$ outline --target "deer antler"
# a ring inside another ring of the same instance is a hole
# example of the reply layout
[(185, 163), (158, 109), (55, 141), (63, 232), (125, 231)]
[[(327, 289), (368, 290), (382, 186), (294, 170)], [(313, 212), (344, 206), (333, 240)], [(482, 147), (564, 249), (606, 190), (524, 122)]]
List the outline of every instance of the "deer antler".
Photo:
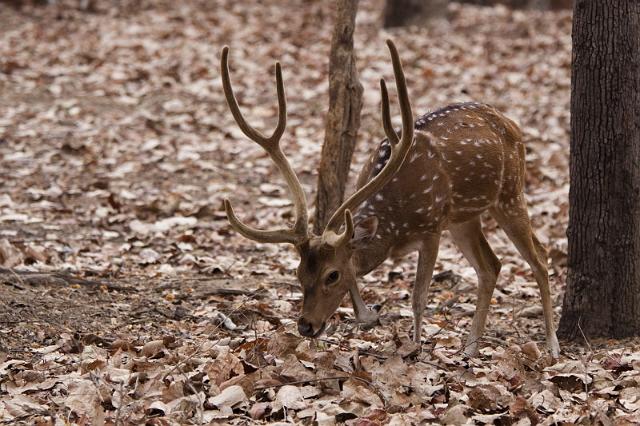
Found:
[(221, 61), (221, 71), (223, 87), (227, 103), (237, 124), (247, 137), (260, 145), (269, 155), (285, 178), (295, 206), (295, 222), (293, 228), (273, 230), (260, 230), (247, 226), (238, 219), (229, 200), (225, 198), (224, 205), (228, 220), (235, 230), (247, 238), (260, 242), (279, 243), (283, 242), (298, 244), (307, 239), (308, 213), (304, 191), (294, 171), (280, 147), (280, 141), (286, 126), (286, 101), (280, 64), (276, 61), (276, 82), (278, 102), (278, 123), (272, 135), (268, 138), (247, 123), (240, 110), (231, 85), (228, 66), (228, 59), (229, 47), (225, 46), (222, 50)]
[[(351, 216), (350, 212), (376, 192), (386, 185), (401, 166), (411, 146), (413, 138), (413, 116), (407, 90), (405, 78), (398, 52), (391, 39), (386, 41), (391, 55), (402, 118), (402, 129), (401, 138), (395, 133), (391, 121), (388, 94), (385, 82), (382, 78), (380, 84), (382, 99), (381, 113), (384, 130), (391, 144), (391, 155), (385, 167), (370, 181), (347, 199), (333, 214), (323, 232), (323, 237), (328, 234), (324, 239), (343, 242), (345, 236), (336, 237), (329, 234), (335, 234), (340, 225), (343, 217), (348, 221)], [(346, 228), (353, 228), (353, 224), (346, 223)]]

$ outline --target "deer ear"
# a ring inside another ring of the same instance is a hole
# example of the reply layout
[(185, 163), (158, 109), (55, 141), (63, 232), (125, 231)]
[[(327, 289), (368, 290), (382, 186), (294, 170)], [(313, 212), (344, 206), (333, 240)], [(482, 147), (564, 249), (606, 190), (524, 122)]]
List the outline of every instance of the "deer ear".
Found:
[(376, 233), (379, 221), (377, 217), (371, 216), (357, 223), (354, 228), (354, 232), (353, 236), (351, 240), (351, 245), (355, 247), (361, 244), (368, 242)]

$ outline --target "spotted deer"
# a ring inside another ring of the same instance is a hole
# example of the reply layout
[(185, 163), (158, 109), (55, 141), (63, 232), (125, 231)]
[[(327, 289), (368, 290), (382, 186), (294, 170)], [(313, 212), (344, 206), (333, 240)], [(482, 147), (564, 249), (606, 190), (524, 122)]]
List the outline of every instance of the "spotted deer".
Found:
[(285, 178), (295, 206), (295, 220), (292, 227), (274, 230), (259, 230), (242, 223), (236, 215), (229, 200), (223, 200), (230, 225), (244, 237), (263, 243), (288, 243), (293, 245), (301, 258), (296, 274), (303, 291), (303, 307), (298, 322), (299, 334), (317, 338), (324, 330), (327, 319), (335, 313), (346, 293), (350, 294), (357, 322), (377, 323), (377, 313), (366, 306), (358, 290), (356, 278), (369, 273), (389, 257), (396, 258), (412, 251), (418, 251), (418, 263), (412, 298), (414, 321), (413, 337), (417, 343), (421, 341), (422, 318), (442, 231), (448, 229), (457, 245), (476, 272), (478, 279), (478, 299), (465, 349), (466, 355), (476, 355), (485, 324), (492, 294), (502, 265), (483, 236), (480, 219), (481, 213), (488, 211), (503, 229), (532, 269), (541, 294), (548, 346), (553, 357), (558, 357), (559, 347), (554, 328), (545, 250), (532, 231), (524, 194), (525, 152), (521, 132), (515, 123), (489, 105), (474, 103), (458, 103), (424, 115), (414, 123), (404, 75), (398, 53), (392, 41), (388, 41), (402, 118), (402, 130), (398, 135), (392, 126), (387, 88), (384, 79), (380, 81), (382, 123), (386, 136), (359, 175), (356, 191), (333, 214), (321, 235), (313, 235), (308, 228), (308, 214), (304, 190), (279, 144), (286, 126), (286, 103), (281, 68), (276, 62), (275, 71), (279, 112), (277, 127), (271, 136), (266, 136), (248, 124), (241, 113), (231, 86), (228, 65), (229, 47), (222, 48), (221, 75), (226, 100), (235, 120), (246, 136), (263, 147)]

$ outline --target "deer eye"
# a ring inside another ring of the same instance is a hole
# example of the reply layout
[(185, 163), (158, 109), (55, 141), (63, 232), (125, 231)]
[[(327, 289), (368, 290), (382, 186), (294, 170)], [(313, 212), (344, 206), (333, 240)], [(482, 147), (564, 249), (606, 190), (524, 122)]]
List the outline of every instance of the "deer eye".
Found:
[(333, 271), (327, 276), (326, 280), (326, 284), (329, 285), (336, 283), (339, 279), (340, 277), (340, 273), (337, 271)]

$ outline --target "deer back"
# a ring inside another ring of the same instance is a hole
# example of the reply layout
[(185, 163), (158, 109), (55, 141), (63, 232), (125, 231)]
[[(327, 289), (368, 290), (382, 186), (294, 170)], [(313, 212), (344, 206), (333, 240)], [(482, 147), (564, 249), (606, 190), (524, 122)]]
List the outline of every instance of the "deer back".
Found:
[[(408, 245), (426, 233), (436, 233), (446, 228), (448, 223), (457, 223), (469, 220), (497, 203), (510, 204), (516, 202), (522, 189), (524, 172), (524, 147), (521, 141), (521, 132), (515, 124), (491, 106), (475, 103), (463, 103), (452, 105), (425, 115), (416, 120), (414, 142), (404, 162), (392, 180), (379, 191), (370, 197), (356, 215), (356, 220), (362, 220), (370, 216), (376, 216), (379, 221), (379, 232), (376, 239), (393, 239), (396, 245)], [(372, 155), (359, 176), (358, 187), (362, 186), (379, 172), (387, 161), (390, 149), (388, 141), (384, 140)]]

